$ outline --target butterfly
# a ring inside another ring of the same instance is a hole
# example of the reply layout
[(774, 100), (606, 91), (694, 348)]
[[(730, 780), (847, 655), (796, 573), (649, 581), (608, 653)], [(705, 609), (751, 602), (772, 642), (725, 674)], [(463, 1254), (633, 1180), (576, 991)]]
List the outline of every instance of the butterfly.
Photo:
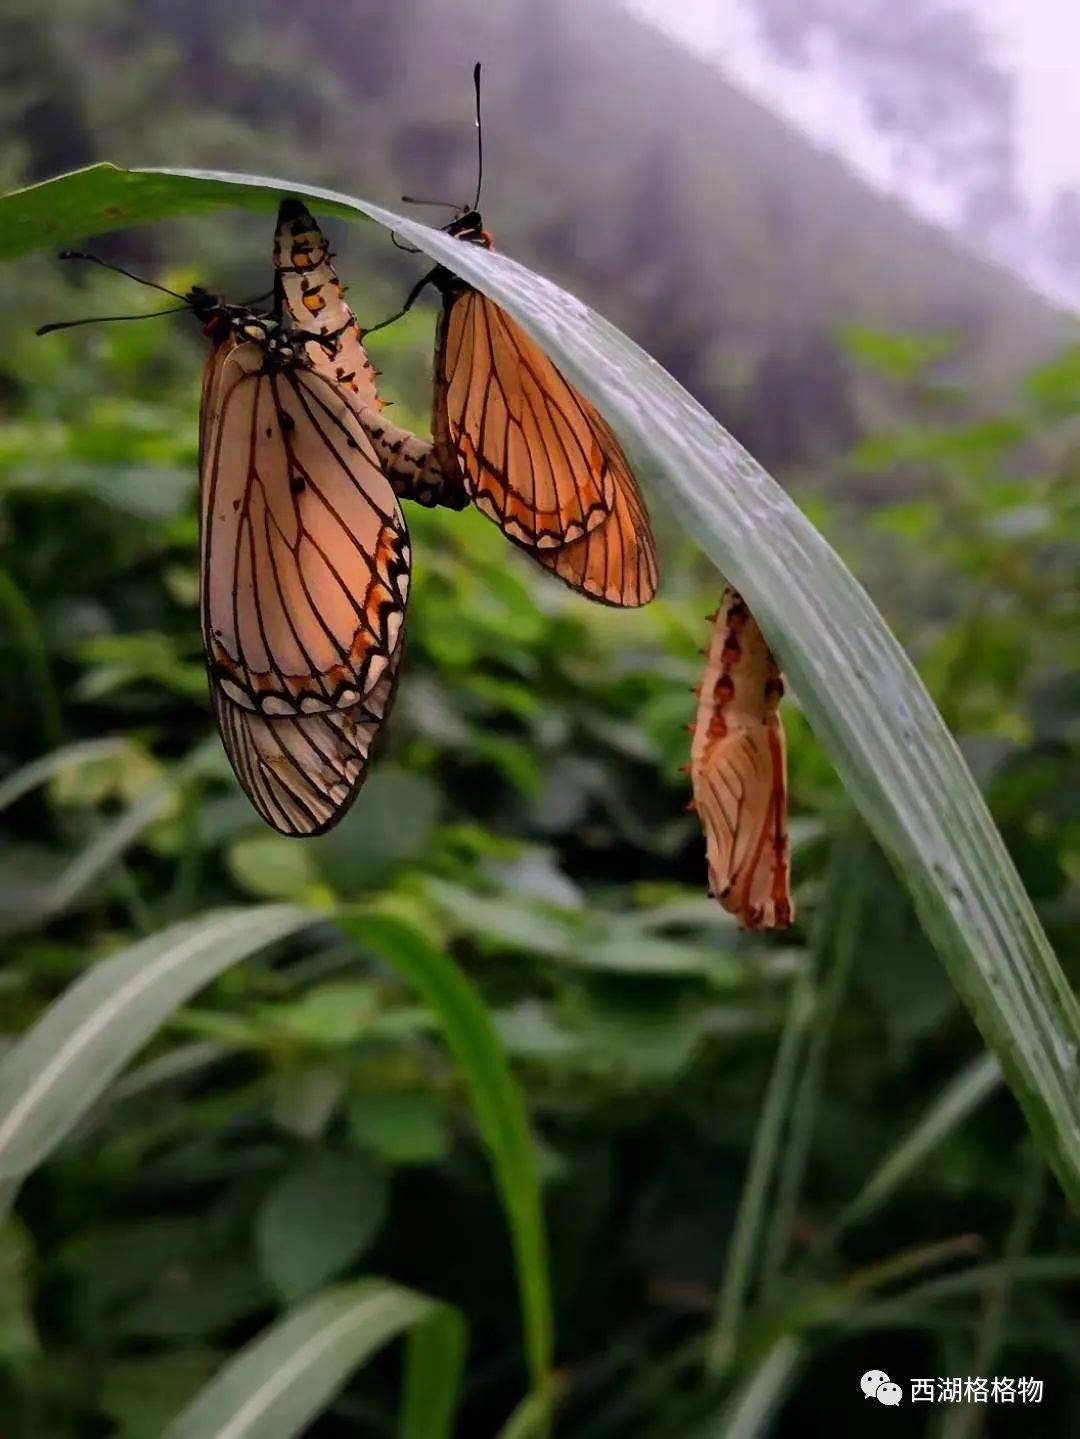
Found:
[(389, 706), (401, 653), (412, 556), (404, 516), (344, 388), (314, 368), (287, 327), (219, 305), (203, 323), (213, 347), (205, 374), (200, 430), (200, 614), (214, 710), (233, 770), (258, 811), (275, 830), (293, 835), (319, 834), (338, 821), (354, 798), (366, 771), (371, 741)]
[(731, 588), (725, 590), (719, 609), (710, 619), (714, 624), (694, 725), (689, 769), (694, 797), (690, 807), (696, 810), (705, 834), (710, 892), (748, 929), (783, 927), (793, 922), (794, 910), (789, 891), (789, 856), (785, 738), (778, 707), (784, 691), (781, 674), (758, 626), (742, 598)]
[(337, 338), (300, 324), (283, 302), (292, 280), (279, 273), (273, 314), (223, 302), (200, 288), (172, 296), (199, 319), (212, 346), (204, 372), (200, 413), (200, 618), (214, 714), (234, 773), (264, 821), (286, 836), (322, 834), (342, 817), (364, 780), (372, 743), (391, 702), (402, 649), (412, 556), (404, 516), (357, 413), (361, 396), (330, 365), (339, 356)]
[[(616, 606), (641, 606), (653, 598), (658, 582), (656, 551), (649, 518), (627, 458), (608, 425), (587, 399), (567, 380), (541, 348), (503, 308), (439, 264), (420, 280), (389, 324), (406, 312), (429, 284), (439, 292), (442, 304), (434, 348), (433, 452), (450, 486), (457, 477), (465, 495), (517, 545), (573, 588), (594, 599)], [(477, 192), (473, 204), (457, 213), (444, 230), (464, 243), (493, 248), (477, 207), (482, 179), (482, 137), (479, 120), (479, 65), (475, 69), (479, 155)]]

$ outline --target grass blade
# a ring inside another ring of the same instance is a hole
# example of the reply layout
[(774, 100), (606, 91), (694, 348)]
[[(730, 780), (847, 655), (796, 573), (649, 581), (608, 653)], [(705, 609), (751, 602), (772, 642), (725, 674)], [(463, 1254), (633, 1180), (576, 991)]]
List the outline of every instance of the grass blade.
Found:
[(788, 1008), (765, 1098), (761, 1109), (729, 1249), (718, 1304), (716, 1325), (710, 1347), (709, 1364), (715, 1371), (723, 1368), (734, 1354), (754, 1257), (759, 1253), (767, 1201), (777, 1163), (785, 1120), (789, 1117), (803, 1037), (811, 1012), (812, 985), (807, 973), (799, 973), (793, 980)]
[(137, 1051), (178, 1006), (227, 967), (313, 922), (317, 916), (289, 904), (216, 912), (173, 927), (125, 949), (94, 966), (45, 1011), (36, 1024), (0, 1061), (0, 1185), (13, 1185), (46, 1158)]
[(229, 205), (272, 210), (282, 194), (306, 195), (324, 213), (370, 216), (505, 305), (612, 423), (643, 475), (660, 489), (726, 579), (744, 594), (856, 804), (906, 880), (925, 928), (1025, 1112), (1028, 1123), (1073, 1202), (1080, 1206), (1080, 1009), (966, 765), (922, 682), (870, 599), (829, 545), (754, 459), (645, 352), (561, 289), (510, 260), (348, 195), (273, 179), (202, 171), (128, 170), (99, 165), (16, 192), (0, 202), (0, 255), (11, 255), (150, 220)]
[[(165, 1430), (164, 1439), (292, 1439), (336, 1395), (352, 1371), (402, 1332), (410, 1335), (406, 1369), (413, 1382), (425, 1384), (426, 1439), (448, 1439), (456, 1407), (464, 1352), (462, 1319), (455, 1312), (415, 1292), (382, 1281), (367, 1280), (323, 1292), (272, 1326), (227, 1363)], [(401, 1429), (402, 1439), (420, 1439), (420, 1431)]]
[(0, 812), (25, 795), (70, 768), (120, 753), (129, 748), (129, 740), (117, 738), (107, 738), (77, 742), (55, 749), (9, 774), (0, 785)]
[(343, 927), (367, 948), (373, 950), (418, 990), (440, 1022), (445, 1040), (467, 1088), (479, 1128), (489, 1152), (496, 1182), (508, 1220), (518, 1276), (526, 1354), (536, 1391), (547, 1389), (552, 1350), (552, 1322), (545, 1233), (535, 1151), (522, 1096), (482, 999), (455, 964), (408, 925), (391, 917), (360, 915), (342, 920)]
[(794, 1335), (784, 1335), (775, 1342), (749, 1377), (736, 1391), (716, 1422), (705, 1425), (695, 1434), (694, 1439), (758, 1439), (771, 1431), (773, 1421), (793, 1381), (804, 1355), (804, 1340)]
[(403, 1402), (399, 1428), (399, 1439), (450, 1439), (465, 1362), (467, 1335), (465, 1323), (458, 1310), (444, 1304), (413, 1331), (406, 1352)]
[(860, 1191), (844, 1210), (828, 1237), (829, 1242), (834, 1241), (840, 1233), (866, 1217), (885, 1203), (898, 1187), (920, 1169), (930, 1154), (991, 1095), (1001, 1082), (1001, 1069), (992, 1055), (982, 1055), (970, 1063), (945, 1086), (936, 1100), (902, 1141), (880, 1163)]

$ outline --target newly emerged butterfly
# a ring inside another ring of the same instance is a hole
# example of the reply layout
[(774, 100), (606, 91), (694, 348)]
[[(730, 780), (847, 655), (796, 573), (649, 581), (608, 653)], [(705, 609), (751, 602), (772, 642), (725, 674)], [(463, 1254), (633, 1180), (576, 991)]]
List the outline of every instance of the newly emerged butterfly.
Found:
[(710, 892), (749, 930), (790, 925), (794, 912), (789, 890), (789, 859), (785, 738), (778, 706), (784, 690), (780, 672), (758, 626), (742, 598), (730, 588), (725, 591), (714, 622), (693, 730), (690, 771), (696, 810), (705, 833)]
[[(444, 475), (459, 477), (467, 495), (510, 539), (573, 588), (594, 599), (616, 606), (640, 606), (652, 599), (657, 587), (656, 551), (647, 512), (626, 456), (607, 423), (505, 309), (442, 266), (436, 266), (415, 285), (395, 319), (407, 311), (428, 284), (437, 288), (443, 303), (435, 341), (433, 430), (435, 453)], [(482, 149), (476, 200), (444, 228), (465, 243), (491, 248), (492, 240), (477, 209), (482, 169)], [(479, 127), (479, 65), (474, 72)]]

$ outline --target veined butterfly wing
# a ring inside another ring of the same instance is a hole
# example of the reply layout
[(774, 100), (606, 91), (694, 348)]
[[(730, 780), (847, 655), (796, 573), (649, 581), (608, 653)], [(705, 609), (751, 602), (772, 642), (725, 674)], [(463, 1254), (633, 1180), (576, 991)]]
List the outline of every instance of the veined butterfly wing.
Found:
[(705, 833), (710, 891), (748, 929), (785, 927), (795, 915), (789, 892), (786, 744), (778, 707), (784, 690), (780, 672), (757, 624), (741, 597), (733, 589), (726, 589), (717, 613), (700, 691), (689, 766), (696, 810)]
[(275, 830), (290, 837), (309, 837), (324, 833), (343, 817), (358, 793), (366, 775), (372, 745), (392, 705), (404, 646), (402, 638), (389, 664), (373, 690), (355, 707), (318, 714), (272, 718), (243, 708), (226, 699), (219, 687), (210, 684), (215, 714), (227, 754), (236, 777), (261, 817)]
[(439, 405), (436, 440), (445, 461), (454, 455), (475, 505), (511, 539), (529, 549), (542, 551), (577, 541), (609, 517), (614, 506), (616, 479), (611, 451), (602, 441), (594, 409), (569, 385), (541, 349), (500, 307), (473, 289), (452, 284), (446, 287), (436, 349), (436, 382)]
[(318, 374), (291, 352), (273, 351), (268, 341), (243, 336), (210, 358), (214, 373), (205, 393), (211, 411), (202, 423), (202, 626), (212, 679), (231, 702), (271, 717), (351, 708), (376, 686), (397, 647), (408, 592), (410, 551), (403, 515), (359, 421), (341, 389)]
[[(445, 472), (458, 466), (472, 500), (512, 540), (577, 591), (611, 605), (633, 607), (651, 601), (658, 584), (656, 550), (647, 512), (623, 449), (596, 409), (571, 385), (530, 336), (500, 306), (439, 266), (429, 277), (442, 294), (443, 308), (436, 339), (433, 433), (436, 453)], [(459, 216), (447, 229), (463, 241), (490, 248), (491, 241), (476, 211)]]

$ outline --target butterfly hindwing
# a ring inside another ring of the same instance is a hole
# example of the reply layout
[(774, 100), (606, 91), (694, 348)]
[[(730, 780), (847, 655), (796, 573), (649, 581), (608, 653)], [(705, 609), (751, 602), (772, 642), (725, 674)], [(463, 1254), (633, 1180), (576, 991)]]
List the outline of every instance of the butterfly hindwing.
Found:
[(218, 686), (210, 685), (215, 714), (226, 751), (236, 777), (261, 817), (278, 832), (295, 838), (322, 834), (343, 818), (365, 779), (372, 745), (387, 716), (395, 691), (403, 648), (402, 640), (377, 685), (361, 703), (347, 710), (329, 710), (322, 714), (274, 718), (245, 709), (227, 699)]
[[(495, 302), (440, 267), (430, 276), (444, 298), (435, 349), (434, 449), (445, 474), (457, 469), (472, 500), (508, 537), (573, 588), (591, 598), (616, 606), (637, 607), (653, 599), (658, 581), (655, 545), (646, 508), (623, 450), (602, 417), (515, 320)], [(491, 240), (475, 210), (461, 216), (447, 228), (463, 242), (490, 247)]]

